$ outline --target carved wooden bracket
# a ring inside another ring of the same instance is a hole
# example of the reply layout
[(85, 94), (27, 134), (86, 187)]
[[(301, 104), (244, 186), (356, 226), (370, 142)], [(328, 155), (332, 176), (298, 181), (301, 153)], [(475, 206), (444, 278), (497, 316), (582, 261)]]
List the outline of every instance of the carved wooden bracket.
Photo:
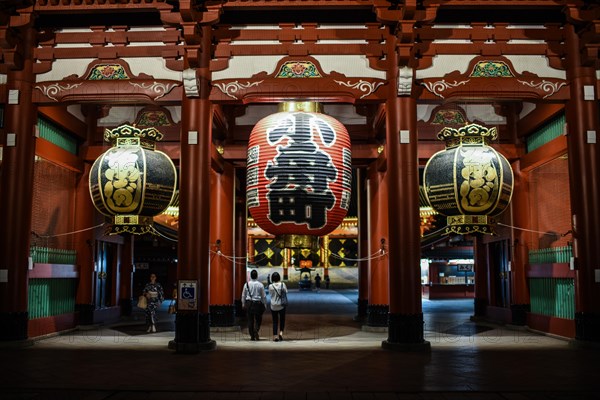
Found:
[(261, 72), (247, 79), (227, 79), (217, 80), (212, 82), (211, 100), (215, 102), (240, 102), (244, 103), (278, 101), (289, 99), (301, 99), (321, 101), (337, 101), (353, 103), (357, 101), (385, 101), (387, 94), (387, 84), (385, 80), (375, 78), (357, 77), (347, 77), (336, 72), (325, 74), (317, 60), (309, 56), (301, 57), (284, 57), (277, 65), (272, 73)]
[(24, 54), (26, 44), (23, 43), (23, 36), (21, 31), (24, 29), (31, 29), (31, 18), (34, 7), (24, 7), (17, 10), (17, 14), (10, 17), (5, 25), (0, 25), (0, 73), (7, 73), (10, 69), (15, 70), (19, 70), (23, 68)]
[(567, 4), (565, 11), (568, 21), (578, 26), (577, 30), (580, 37), (581, 55), (581, 61), (584, 66), (589, 66), (600, 70), (600, 5), (588, 5), (588, 9), (576, 4)]
[(542, 78), (535, 74), (526, 71), (521, 74), (516, 73), (509, 59), (502, 57), (476, 57), (470, 63), (465, 74), (455, 71), (441, 78), (428, 78), (420, 80), (420, 84), (427, 90), (420, 98), (425, 99), (476, 98), (507, 98), (564, 100), (569, 99), (568, 84), (566, 80), (554, 78)]

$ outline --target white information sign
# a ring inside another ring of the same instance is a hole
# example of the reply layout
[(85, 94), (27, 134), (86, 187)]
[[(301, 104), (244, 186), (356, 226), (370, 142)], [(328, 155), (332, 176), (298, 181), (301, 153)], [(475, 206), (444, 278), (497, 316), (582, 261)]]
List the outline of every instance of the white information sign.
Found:
[(177, 307), (178, 311), (193, 310), (198, 310), (198, 303), (197, 298), (198, 294), (197, 289), (198, 284), (197, 280), (178, 280), (178, 302)]

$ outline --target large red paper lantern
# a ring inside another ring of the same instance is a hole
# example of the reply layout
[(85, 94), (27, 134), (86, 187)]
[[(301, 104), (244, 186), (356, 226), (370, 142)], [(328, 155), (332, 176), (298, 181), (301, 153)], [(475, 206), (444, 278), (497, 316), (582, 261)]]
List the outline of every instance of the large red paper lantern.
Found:
[(315, 103), (294, 103), (288, 102), (279, 107), (282, 111), (260, 120), (250, 134), (247, 158), (247, 204), (251, 214), (258, 226), (270, 233), (283, 238), (285, 247), (308, 247), (305, 236), (316, 237), (326, 235), (339, 226), (346, 214), (350, 203), (352, 173), (350, 140), (346, 128), (336, 119), (318, 112), (319, 105)]

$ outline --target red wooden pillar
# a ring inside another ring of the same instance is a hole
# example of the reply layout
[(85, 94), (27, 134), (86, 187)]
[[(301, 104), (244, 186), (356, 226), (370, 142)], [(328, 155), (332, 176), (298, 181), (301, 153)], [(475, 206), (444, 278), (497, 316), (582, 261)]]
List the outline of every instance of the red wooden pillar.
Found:
[[(581, 62), (580, 41), (573, 25), (567, 25), (565, 29), (568, 60), (567, 78), (570, 82), (570, 100), (566, 105), (566, 118), (568, 126), (567, 138), (574, 240), (573, 249), (577, 273), (576, 278), (576, 310), (575, 314), (576, 330), (576, 339), (587, 341), (600, 341), (600, 280), (598, 276), (600, 272), (600, 210), (598, 206), (600, 202), (600, 153), (598, 149), (598, 135), (600, 131), (596, 72), (594, 68), (583, 66)], [(592, 96), (586, 97), (586, 91)]]
[(370, 253), (369, 250), (369, 211), (368, 204), (366, 170), (361, 168), (357, 169), (358, 187), (358, 223), (359, 259), (362, 260), (358, 262), (358, 304), (356, 320), (361, 321), (366, 320), (367, 314), (367, 309), (369, 302), (369, 262), (368, 258)]
[[(211, 26), (201, 26), (202, 40), (199, 57), (199, 67), (196, 71), (199, 96), (192, 98), (185, 96), (182, 101), (180, 177), (180, 206), (178, 260), (179, 264), (178, 279), (197, 281), (197, 310), (185, 310), (179, 309), (176, 318), (176, 330), (174, 346), (178, 353), (196, 353), (202, 350), (214, 349), (217, 345), (210, 337), (209, 296), (210, 189), (212, 108), (209, 100), (210, 86), (210, 74), (209, 70), (211, 39)], [(186, 64), (188, 55), (186, 51)]]
[[(2, 235), (0, 239), (0, 324), (0, 341), (26, 340), (28, 328), (28, 264), (30, 241), (33, 189), (35, 142), (33, 127), (36, 117), (36, 111), (32, 101), (32, 92), (35, 79), (32, 70), (32, 56), (35, 32), (28, 26), (22, 29), (23, 40), (20, 46), (23, 50), (23, 65), (21, 70), (11, 70), (8, 74), (6, 87), (11, 99), (5, 106), (5, 130), (8, 139), (3, 149), (2, 171), (0, 175), (0, 185), (2, 192), (0, 199), (0, 219), (2, 223)], [(15, 141), (9, 142), (9, 137)]]
[(255, 250), (254, 243), (254, 238), (252, 235), (248, 235), (247, 239), (248, 257), (248, 263), (254, 263), (255, 259), (254, 254)]
[[(412, 96), (398, 97), (396, 92), (392, 90), (386, 103), (386, 144), (388, 185), (388, 203), (395, 206), (389, 208), (389, 273), (390, 303), (388, 339), (383, 342), (383, 347), (401, 350), (430, 350), (430, 343), (424, 340), (424, 324), (421, 299), (420, 254), (419, 174), (417, 150), (417, 118), (416, 101)], [(397, 88), (399, 77), (397, 45), (397, 38), (389, 35), (388, 68), (388, 81), (391, 88)]]
[[(527, 237), (526, 231), (522, 229), (513, 229), (512, 236), (512, 251), (511, 269), (512, 297), (511, 301), (512, 323), (516, 325), (526, 325), (526, 314), (530, 309), (530, 302), (526, 270), (528, 265), (528, 249), (526, 245)], [(510, 208), (513, 216), (513, 225), (526, 229), (530, 229), (529, 222), (529, 192), (528, 173), (520, 170), (520, 161), (516, 161), (512, 166), (514, 177), (514, 186)]]
[(234, 251), (233, 221), (234, 211), (234, 169), (232, 165), (225, 162), (223, 172), (212, 171), (211, 200), (210, 227), (210, 241), (211, 245), (210, 261), (210, 304), (211, 326), (233, 326), (235, 322), (235, 312), (233, 303), (234, 297), (233, 291), (234, 285), (234, 265), (233, 261)]
[[(242, 315), (241, 298), (241, 294), (243, 290), (243, 286), (246, 281), (247, 247), (247, 226), (246, 203), (245, 197), (239, 196), (236, 201), (235, 216), (236, 216), (235, 223), (235, 251), (236, 261), (234, 267), (235, 268), (234, 289), (235, 309), (236, 315)], [(245, 188), (241, 191), (245, 194)]]
[(377, 171), (377, 162), (373, 162), (368, 169), (368, 189), (369, 203), (368, 208), (370, 236), (368, 240), (369, 249), (367, 252), (371, 259), (368, 262), (368, 303), (366, 312), (367, 326), (387, 326), (389, 309), (389, 259), (388, 254), (382, 255), (381, 250), (387, 252), (389, 248), (389, 223), (388, 190), (387, 173)]

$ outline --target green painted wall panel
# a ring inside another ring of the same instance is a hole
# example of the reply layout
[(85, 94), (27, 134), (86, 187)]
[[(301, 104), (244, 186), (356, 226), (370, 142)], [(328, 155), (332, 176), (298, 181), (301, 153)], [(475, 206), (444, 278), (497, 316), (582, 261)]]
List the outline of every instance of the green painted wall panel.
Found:
[(550, 121), (531, 134), (526, 138), (526, 142), (527, 152), (530, 152), (540, 147), (554, 139), (564, 134), (566, 119), (564, 113), (558, 117)]
[(77, 154), (78, 146), (77, 140), (68, 133), (57, 126), (46, 120), (42, 118), (38, 118), (38, 124), (39, 136), (44, 139), (56, 145), (73, 154)]
[(29, 311), (30, 319), (40, 318), (75, 312), (76, 279), (48, 278), (35, 278), (29, 280)]
[(574, 280), (570, 278), (529, 278), (530, 290), (530, 298), (531, 312), (537, 314), (551, 316), (568, 319), (574, 319), (575, 305)]

